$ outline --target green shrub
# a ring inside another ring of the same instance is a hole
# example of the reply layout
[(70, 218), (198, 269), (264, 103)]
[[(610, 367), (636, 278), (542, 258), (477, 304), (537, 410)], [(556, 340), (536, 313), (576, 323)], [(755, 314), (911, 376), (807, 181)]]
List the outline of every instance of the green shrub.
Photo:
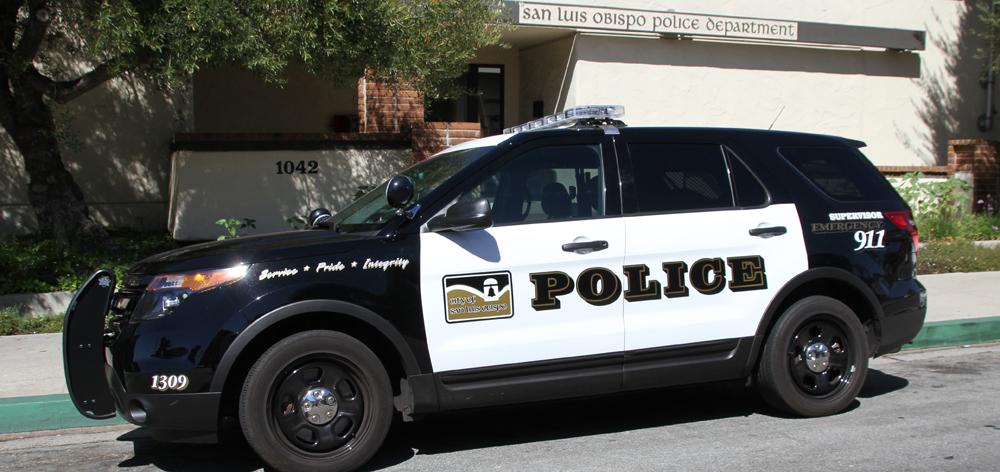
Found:
[(5, 308), (0, 310), (0, 335), (32, 334), (61, 332), (63, 325), (63, 316), (59, 315), (54, 315), (32, 318), (22, 318), (14, 308)]
[(178, 247), (177, 243), (166, 232), (148, 233), (129, 231), (114, 231), (111, 244), (107, 249), (96, 251), (84, 251), (65, 248), (50, 240), (34, 237), (0, 240), (0, 294), (23, 293), (36, 293), (56, 291), (74, 291), (98, 268), (112, 269), (120, 279), (131, 265), (148, 256)]
[(929, 274), (958, 272), (1000, 271), (1000, 247), (990, 248), (979, 247), (968, 241), (938, 241), (921, 246), (918, 257), (918, 274)]

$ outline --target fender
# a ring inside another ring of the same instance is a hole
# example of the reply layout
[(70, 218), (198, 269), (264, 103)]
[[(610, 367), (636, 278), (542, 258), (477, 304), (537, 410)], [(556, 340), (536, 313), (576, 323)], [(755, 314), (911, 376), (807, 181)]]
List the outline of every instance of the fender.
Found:
[(279, 322), (295, 316), (307, 313), (326, 312), (351, 317), (366, 323), (386, 337), (400, 355), (403, 369), (408, 376), (419, 374), (420, 370), (415, 357), (401, 334), (387, 320), (368, 309), (354, 304), (337, 300), (306, 300), (292, 303), (275, 309), (256, 319), (240, 333), (227, 349), (216, 369), (209, 390), (213, 392), (221, 392), (231, 369), (242, 352), (260, 333)]
[(748, 375), (752, 372), (757, 363), (762, 351), (769, 329), (780, 314), (778, 309), (792, 292), (809, 282), (826, 279), (833, 279), (847, 284), (863, 295), (866, 300), (874, 309), (873, 317), (877, 325), (884, 315), (882, 306), (870, 288), (863, 283), (857, 276), (843, 269), (832, 267), (820, 267), (806, 270), (789, 281), (779, 290), (766, 309), (755, 334), (745, 370)]

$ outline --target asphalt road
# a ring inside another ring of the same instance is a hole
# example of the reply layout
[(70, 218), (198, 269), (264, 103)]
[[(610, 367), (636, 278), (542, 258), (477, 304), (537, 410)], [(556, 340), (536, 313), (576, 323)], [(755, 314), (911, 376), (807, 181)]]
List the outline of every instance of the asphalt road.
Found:
[[(523, 470), (650, 470), (798, 470), (1000, 470), (1000, 344), (986, 346), (905, 353), (876, 360), (859, 401), (848, 411), (837, 416), (814, 419), (785, 418), (766, 408), (752, 393), (738, 385), (722, 385), (651, 392), (436, 417), (423, 422), (398, 425), (373, 465), (373, 469), (430, 471)], [(28, 437), (0, 436), (0, 470), (200, 470), (243, 471), (259, 469), (262, 465), (246, 446), (166, 445), (154, 442), (143, 430), (124, 426), (37, 434)]]

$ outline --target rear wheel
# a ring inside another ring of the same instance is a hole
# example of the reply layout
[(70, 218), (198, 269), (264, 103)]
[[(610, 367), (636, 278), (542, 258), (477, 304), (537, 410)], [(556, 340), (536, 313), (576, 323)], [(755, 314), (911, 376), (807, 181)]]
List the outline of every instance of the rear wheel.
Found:
[(772, 329), (760, 361), (757, 376), (758, 387), (764, 400), (772, 406), (788, 413), (809, 417), (830, 415), (844, 410), (854, 401), (866, 378), (868, 362), (867, 338), (865, 330), (855, 313), (840, 301), (825, 296), (811, 296), (798, 301), (786, 310)]
[(373, 352), (355, 338), (334, 331), (308, 331), (288, 337), (267, 350), (253, 366), (245, 380), (240, 400), (240, 423), (247, 441), (266, 462), (277, 469), (285, 471), (322, 470), (353, 470), (363, 465), (378, 451), (390, 427), (392, 414), (390, 382), (383, 366)]

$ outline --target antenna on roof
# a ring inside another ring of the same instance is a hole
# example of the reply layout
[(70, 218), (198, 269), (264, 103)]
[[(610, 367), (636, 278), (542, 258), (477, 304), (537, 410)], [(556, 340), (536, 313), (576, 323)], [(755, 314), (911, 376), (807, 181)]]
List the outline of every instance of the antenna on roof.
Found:
[(778, 120), (782, 113), (785, 108), (783, 104), (781, 108), (779, 111), (772, 122), (771, 123), (768, 128), (768, 130), (771, 130), (776, 122)]

